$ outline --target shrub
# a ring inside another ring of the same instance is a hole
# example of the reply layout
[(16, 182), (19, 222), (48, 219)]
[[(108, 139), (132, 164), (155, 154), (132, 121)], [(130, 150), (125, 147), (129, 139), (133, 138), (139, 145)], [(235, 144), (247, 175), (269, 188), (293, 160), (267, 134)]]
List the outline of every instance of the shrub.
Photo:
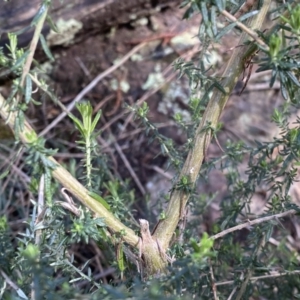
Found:
[[(192, 299), (248, 299), (258, 297), (270, 299), (286, 299), (299, 298), (299, 254), (287, 241), (285, 228), (279, 219), (298, 214), (300, 208), (292, 202), (289, 192), (297, 180), (299, 145), (299, 118), (292, 127), (289, 122), (290, 113), (299, 106), (299, 61), (300, 5), (293, 1), (282, 4), (276, 3), (274, 26), (263, 32), (262, 25), (273, 1), (243, 1), (239, 4), (233, 1), (187, 0), (181, 4), (186, 8), (185, 19), (198, 12), (203, 16), (199, 31), (202, 48), (197, 62), (178, 60), (173, 64), (182, 76), (188, 76), (191, 89), (190, 107), (193, 123), (186, 124), (178, 113), (175, 118), (189, 138), (182, 151), (177, 150), (173, 141), (163, 136), (149, 120), (147, 103), (125, 108), (137, 117), (149, 135), (149, 140), (156, 140), (160, 143), (162, 151), (177, 172), (170, 193), (166, 210), (160, 213), (154, 232), (150, 233), (148, 221), (141, 219), (138, 227), (128, 206), (135, 201), (134, 195), (115, 178), (109, 180), (109, 168), (103, 155), (97, 148), (97, 125), (101, 115), (100, 111), (94, 118), (91, 103), (76, 104), (80, 117), (67, 112), (81, 136), (78, 146), (85, 155), (81, 183), (76, 180), (71, 166), (62, 166), (53, 157), (55, 151), (46, 147), (46, 140), (37, 134), (26, 119), (25, 115), (29, 105), (39, 105), (38, 100), (33, 98), (33, 84), (48, 95), (66, 110), (39, 76), (37, 69), (30, 69), (38, 38), (49, 58), (53, 58), (41, 33), (50, 5), (49, 1), (44, 1), (32, 24), (36, 28), (29, 50), (17, 48), (17, 35), (9, 34), (8, 56), (1, 52), (0, 63), (12, 70), (17, 78), (13, 82), (10, 95), (5, 99), (0, 95), (1, 116), (13, 131), (18, 151), (26, 151), (25, 161), (31, 177), (30, 185), (25, 186), (34, 198), (28, 207), (19, 207), (19, 216), (29, 209), (31, 217), (26, 220), (26, 229), (13, 239), (6, 217), (1, 217), (0, 254), (1, 296), (5, 299), (71, 299), (82, 296), (92, 299), (130, 298), (143, 299)], [(285, 103), (273, 112), (272, 119), (282, 132), (271, 141), (248, 146), (242, 143), (228, 142), (222, 156), (203, 162), (210, 142), (222, 128), (219, 118), (233, 89), (244, 69), (254, 63), (259, 66), (257, 72), (271, 70), (270, 87), (278, 80)], [(192, 213), (198, 216), (204, 214), (210, 199), (197, 194), (196, 184), (200, 174), (205, 177), (212, 168), (218, 168), (226, 175), (228, 186), (226, 198), (220, 204), (221, 215), (209, 235), (204, 232), (200, 238), (193, 218), (187, 218), (185, 208), (189, 200)], [(120, 281), (113, 280), (105, 285), (105, 272), (97, 278), (87, 263), (79, 267), (67, 250), (72, 244), (94, 240), (119, 269)], [(214, 75), (203, 61), (213, 43), (222, 42), (225, 35), (233, 31), (240, 35), (239, 46), (235, 48), (221, 77)], [(267, 199), (263, 213), (254, 217), (251, 207), (255, 190), (263, 184), (268, 187)], [(9, 187), (1, 195), (2, 208), (9, 200)], [(248, 166), (245, 173), (240, 172), (239, 165), (248, 156)], [(105, 188), (111, 197), (100, 196), (96, 192)], [(9, 168), (2, 173), (2, 181), (9, 176)], [(243, 239), (238, 238), (240, 229), (246, 233)], [(81, 205), (75, 204), (70, 194), (79, 200)], [(12, 188), (25, 188), (20, 184)]]

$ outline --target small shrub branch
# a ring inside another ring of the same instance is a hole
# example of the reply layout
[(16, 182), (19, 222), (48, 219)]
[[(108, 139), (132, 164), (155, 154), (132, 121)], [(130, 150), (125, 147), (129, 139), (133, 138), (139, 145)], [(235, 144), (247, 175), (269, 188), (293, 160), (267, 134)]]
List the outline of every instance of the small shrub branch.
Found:
[(43, 3), (40, 9), (41, 15), (36, 25), (33, 37), (31, 41), (29, 49), (29, 53), (25, 62), (23, 69), (20, 83), (20, 87), (23, 87), (25, 81), (25, 77), (26, 77), (30, 70), (34, 55), (44, 24), (45, 21), (47, 16), (48, 10), (48, 5), (44, 3)]
[(255, 225), (272, 220), (282, 218), (287, 216), (296, 214), (299, 211), (292, 209), (285, 212), (273, 215), (260, 218), (254, 220), (250, 220), (245, 223), (232, 227), (221, 232), (215, 235), (210, 237), (211, 239), (215, 240), (225, 236), (226, 235), (235, 231), (237, 231), (247, 227)]
[[(222, 76), (223, 78), (222, 85), (227, 94), (223, 94), (219, 89), (215, 89), (208, 104), (199, 126), (196, 131), (194, 141), (194, 146), (189, 152), (179, 178), (187, 176), (190, 180), (193, 187), (195, 183), (212, 136), (211, 130), (206, 129), (208, 124), (213, 128), (217, 128), (219, 118), (232, 91), (239, 77), (243, 70), (245, 59), (251, 55), (255, 48), (251, 44), (248, 46), (235, 48), (232, 55)], [(173, 190), (166, 212), (166, 218), (158, 222), (154, 235), (161, 243), (162, 248), (166, 251), (172, 238), (178, 223), (182, 216), (182, 212), (188, 201), (190, 193), (182, 190)], [(266, 0), (259, 13), (254, 17), (248, 19), (246, 23), (251, 28), (260, 29), (262, 25), (271, 4), (271, 0)], [(243, 45), (248, 38), (248, 34), (243, 32), (238, 45)]]
[(261, 39), (260, 39), (258, 35), (254, 30), (259, 28), (263, 24), (254, 24), (252, 29), (248, 27), (236, 19), (235, 17), (225, 10), (221, 11), (221, 13), (227, 18), (232, 21), (235, 22), (238, 27), (254, 39), (264, 50), (268, 51), (269, 49), (268, 45)]
[[(105, 219), (106, 226), (110, 228), (114, 232), (124, 232), (123, 238), (125, 242), (132, 246), (137, 248), (139, 239), (132, 229), (127, 227), (123, 224), (110, 212), (102, 205), (93, 198), (89, 196), (89, 191), (81, 184), (65, 169), (52, 157), (48, 157), (48, 159), (56, 164), (56, 168), (52, 172), (53, 177), (64, 187), (79, 200), (80, 200), (83, 205), (87, 207), (99, 217), (101, 217)], [(5, 100), (0, 93), (0, 112), (1, 116), (7, 123), (12, 130), (14, 129), (14, 125), (16, 117), (16, 113), (9, 111), (9, 107), (6, 105)], [(37, 137), (36, 133), (26, 120), (24, 123), (24, 130), (19, 133), (19, 138), (25, 145), (32, 142), (33, 136)]]

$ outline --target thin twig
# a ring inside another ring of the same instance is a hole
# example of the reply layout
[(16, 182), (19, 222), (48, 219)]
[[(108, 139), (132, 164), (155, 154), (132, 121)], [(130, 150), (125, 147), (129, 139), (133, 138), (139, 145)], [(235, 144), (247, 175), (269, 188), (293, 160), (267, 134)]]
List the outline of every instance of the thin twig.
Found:
[[(253, 282), (260, 280), (267, 279), (276, 278), (291, 275), (296, 275), (300, 274), (300, 270), (296, 270), (292, 271), (287, 271), (282, 273), (278, 272), (275, 272), (271, 274), (259, 276), (255, 276), (250, 278), (250, 281)], [(231, 285), (235, 283), (235, 281), (234, 280), (230, 280), (228, 281), (220, 282), (216, 282), (216, 286), (220, 286)], [(207, 285), (205, 285), (201, 287), (203, 288), (207, 288)]]
[[(47, 5), (43, 3), (39, 11), (39, 13), (42, 9), (43, 11), (36, 25), (36, 27), (34, 33), (29, 49), (29, 53), (26, 59), (22, 72), (22, 74), (20, 82), (20, 87), (23, 87), (25, 79), (30, 70), (33, 59), (34, 54), (39, 40), (40, 35), (42, 31), (45, 20), (47, 15), (48, 9), (48, 5)], [(18, 99), (19, 102), (21, 98), (21, 94), (19, 94)]]
[[(285, 241), (284, 244), (286, 248), (290, 251), (291, 251), (291, 255), (292, 255), (296, 258), (299, 263), (300, 263), (300, 255), (298, 254), (298, 250), (293, 247), (288, 241)], [(271, 244), (276, 245), (274, 246), (278, 247), (280, 246), (280, 242), (275, 239), (276, 238), (270, 237), (268, 241)]]
[(155, 171), (166, 178), (166, 179), (171, 180), (174, 178), (174, 174), (172, 174), (169, 172), (168, 172), (161, 168), (155, 165), (145, 165), (146, 168), (151, 169)]
[[(116, 139), (118, 141), (122, 139), (128, 138), (129, 137), (133, 137), (133, 136), (142, 132), (145, 132), (145, 127), (140, 127), (131, 131), (125, 132), (122, 131)], [(154, 123), (153, 125), (157, 128), (163, 128), (171, 126), (175, 126), (176, 125), (175, 122), (171, 121), (170, 122), (162, 123)], [(109, 141), (108, 144), (109, 145), (113, 143), (113, 141)]]
[[(109, 267), (109, 268), (105, 270), (102, 273), (102, 271), (94, 276), (93, 277), (93, 278), (96, 282), (100, 280), (100, 279), (104, 281), (103, 282), (107, 281), (106, 278), (107, 277), (110, 275), (111, 275), (116, 272), (116, 269), (111, 267)], [(77, 285), (76, 284), (77, 288), (82, 288), (91, 282), (88, 280), (84, 280), (82, 281), (80, 281)]]
[[(44, 190), (45, 188), (44, 183), (44, 179), (45, 175), (43, 174), (42, 173), (40, 180), (38, 194), (37, 212), (37, 216), (40, 216), (42, 213), (44, 206)], [(39, 230), (36, 231), (35, 242), (36, 245), (40, 245), (41, 235), (42, 232), (40, 228)]]
[(214, 275), (212, 265), (210, 259), (209, 262), (209, 266), (210, 272), (209, 272), (211, 276), (211, 281), (213, 294), (214, 296), (214, 300), (218, 300), (219, 298), (217, 294), (217, 289), (216, 287)]
[(133, 179), (137, 185), (143, 196), (144, 195), (146, 194), (146, 192), (142, 184), (138, 178), (135, 172), (131, 166), (128, 160), (123, 152), (121, 148), (117, 142), (115, 142), (114, 145), (124, 164), (128, 170)]
[(249, 12), (253, 7), (256, 4), (257, 5), (258, 0), (245, 0), (245, 1), (234, 15), (237, 19)]
[[(176, 73), (172, 74), (167, 78), (166, 78), (164, 82), (157, 87), (150, 90), (145, 93), (142, 97), (137, 100), (136, 105), (139, 106), (143, 103), (150, 97), (156, 93), (162, 88), (169, 82), (175, 78), (176, 74), (174, 74)], [(128, 113), (128, 110), (125, 110), (120, 113), (108, 121), (100, 130), (102, 132), (109, 128), (112, 124), (116, 123), (119, 120), (126, 114)], [(134, 117), (134, 113), (130, 113), (126, 120), (125, 121), (123, 126), (122, 127), (122, 131), (124, 132), (127, 126), (133, 118)], [(165, 71), (168, 70), (168, 66), (165, 70)]]
[(269, 51), (269, 46), (260, 38), (259, 37), (257, 33), (239, 21), (231, 14), (225, 10), (224, 10), (220, 12), (222, 14), (230, 20), (236, 23), (236, 25), (250, 36), (260, 45), (261, 45), (264, 50)]
[[(19, 177), (20, 175), (20, 179), (25, 185), (31, 182), (31, 178), (15, 165), (13, 164), (12, 163), (9, 167), (11, 168), (10, 174), (12, 170), (14, 172), (18, 175)], [(0, 153), (0, 159), (4, 161), (5, 161), (6, 164), (10, 164), (11, 162), (10, 160)], [(3, 190), (0, 191), (3, 192)]]
[[(157, 87), (150, 90), (143, 95), (136, 103), (137, 106), (141, 106), (148, 98), (156, 93), (161, 89), (169, 82), (175, 78), (177, 74), (175, 71), (174, 73), (168, 76), (162, 84)], [(184, 59), (190, 59), (195, 53), (199, 52), (199, 45), (197, 45), (180, 57)], [(124, 131), (129, 123), (131, 122), (134, 117), (135, 113), (131, 112), (124, 123), (122, 130)], [(173, 64), (170, 64), (164, 71), (162, 74), (164, 76), (173, 69)]]
[(68, 158), (66, 159), (74, 158), (72, 159), (77, 158), (85, 158), (85, 153), (73, 153), (67, 152), (65, 153), (55, 153), (53, 156), (53, 157), (65, 159)]
[(67, 189), (62, 187), (61, 192), (63, 196), (66, 201), (65, 202), (61, 201), (57, 201), (56, 203), (60, 204), (62, 207), (68, 210), (74, 214), (78, 217), (82, 214), (81, 213), (80, 209), (78, 209), (72, 198), (65, 192)]
[(89, 71), (85, 65), (82, 61), (80, 57), (76, 56), (78, 57), (75, 57), (75, 60), (83, 71), (86, 76), (90, 79), (91, 79), (91, 75)]
[[(100, 272), (100, 274), (103, 274), (104, 272), (104, 270), (101, 263), (100, 259), (103, 259), (101, 260), (105, 261), (105, 258), (101, 250), (101, 248), (99, 248), (99, 246), (92, 238), (90, 242), (92, 247), (93, 247), (96, 254), (95, 253), (95, 258), (97, 266)], [(102, 279), (104, 284), (108, 284), (107, 278), (106, 277), (102, 277), (104, 278)]]
[(121, 66), (134, 54), (144, 47), (146, 43), (141, 43), (135, 47), (130, 51), (115, 64), (103, 72), (101, 73), (88, 84), (75, 98), (67, 107), (67, 112), (63, 112), (44, 129), (39, 135), (39, 136), (43, 136), (47, 133), (66, 117), (67, 114), (74, 108), (76, 103), (78, 102), (89, 92), (97, 85), (99, 81), (106, 77), (110, 74), (116, 70)]
[(253, 220), (250, 221), (250, 220), (245, 223), (241, 224), (225, 230), (215, 235), (210, 237), (213, 240), (215, 240), (224, 236), (230, 233), (235, 231), (240, 230), (247, 227), (265, 222), (275, 219), (276, 219), (296, 214), (299, 211), (292, 209), (285, 212), (273, 215), (260, 218)]
[(0, 269), (0, 273), (3, 278), (4, 278), (6, 283), (10, 285), (17, 293), (19, 296), (23, 296), (23, 299), (26, 299), (27, 298), (24, 292), (14, 283), (2, 269)]
[[(135, 105), (139, 106), (142, 104), (161, 89), (169, 82), (175, 78), (176, 77), (176, 73), (172, 73), (165, 79), (163, 83), (154, 88), (149, 90), (136, 101)], [(120, 119), (126, 114), (128, 113), (128, 110), (124, 110), (123, 112), (114, 117), (105, 124), (100, 130), (102, 132), (104, 131)], [(195, 53), (199, 52), (199, 45), (196, 45), (190, 50), (180, 56), (184, 59), (190, 59)], [(128, 124), (130, 123), (134, 116), (133, 112), (129, 114), (129, 115), (125, 121), (122, 130), (124, 132)], [(163, 76), (165, 76), (170, 72), (173, 70), (172, 64), (170, 64), (170, 65), (166, 67), (162, 73)]]
[[(241, 300), (244, 294), (251, 277), (252, 277), (253, 271), (252, 267), (248, 267), (245, 278), (241, 285), (240, 289), (236, 297), (236, 300)], [(261, 250), (265, 243), (265, 234), (262, 234), (259, 243), (256, 247), (252, 256), (252, 261), (256, 261), (259, 254)]]
[(237, 286), (235, 286), (233, 290), (231, 292), (228, 298), (227, 299), (227, 300), (231, 300), (235, 293), (237, 289)]
[(110, 94), (103, 99), (95, 106), (93, 110), (93, 114), (96, 114), (102, 107), (103, 106), (108, 102), (114, 98), (115, 96), (114, 94)]
[(54, 94), (49, 91), (47, 86), (39, 81), (36, 77), (30, 74), (29, 75), (32, 81), (36, 84), (38, 88), (42, 89), (54, 102), (56, 104), (61, 108), (64, 112), (69, 113), (66, 107), (59, 101)]
[[(14, 175), (14, 173), (17, 167), (16, 167), (19, 163), (23, 154), (24, 154), (24, 149), (23, 147), (17, 151), (17, 153), (13, 151), (10, 151), (13, 153), (8, 157), (8, 161), (15, 163), (12, 166), (12, 168), (13, 172), (10, 172), (7, 177), (5, 182), (2, 184), (1, 188), (0, 193), (4, 191), (9, 183), (12, 179)], [(22, 181), (24, 182), (24, 186), (27, 186), (27, 184), (23, 179)], [(20, 171), (22, 168), (22, 164), (19, 168)], [(32, 179), (29, 179), (29, 183), (31, 180)], [(16, 173), (18, 173), (17, 171)], [(28, 176), (27, 178), (29, 178)]]

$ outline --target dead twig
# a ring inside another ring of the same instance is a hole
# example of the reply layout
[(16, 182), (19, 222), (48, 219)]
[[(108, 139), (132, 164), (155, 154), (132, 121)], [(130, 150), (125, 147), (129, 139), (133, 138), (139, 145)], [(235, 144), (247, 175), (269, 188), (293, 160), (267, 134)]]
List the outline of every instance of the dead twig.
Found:
[[(94, 258), (96, 262), (98, 268), (101, 274), (105, 272), (100, 261), (100, 259), (101, 257), (103, 261), (105, 261), (105, 257), (104, 257), (102, 252), (101, 252), (99, 247), (95, 241), (91, 239), (90, 243), (94, 250), (96, 254)], [(107, 278), (105, 277), (103, 277), (103, 282), (104, 284), (108, 284)]]
[[(37, 213), (37, 218), (38, 220), (39, 216), (43, 215), (44, 206), (45, 202), (45, 192), (44, 194), (45, 186), (45, 176), (46, 175), (42, 174), (40, 179), (38, 193)], [(35, 241), (36, 245), (40, 245), (42, 230), (40, 229), (36, 231)]]
[(75, 57), (75, 60), (83, 71), (86, 76), (90, 79), (91, 79), (91, 75), (89, 71), (83, 62), (80, 57)]
[[(260, 280), (275, 278), (281, 277), (285, 276), (296, 275), (300, 274), (300, 270), (293, 270), (295, 271), (277, 272), (271, 272), (271, 274), (259, 276), (254, 276), (250, 278), (250, 281), (253, 282)], [(235, 281), (233, 280), (228, 280), (230, 281), (219, 282), (215, 282), (216, 286), (220, 286), (231, 285), (235, 283)], [(206, 288), (208, 287), (207, 285), (203, 285), (202, 288)]]
[(250, 226), (255, 225), (272, 220), (296, 214), (298, 211), (292, 209), (285, 212), (273, 215), (260, 218), (253, 220), (250, 221), (250, 220), (245, 223), (241, 224), (225, 230), (209, 238), (215, 240), (224, 236), (230, 233)]
[(62, 188), (61, 191), (62, 194), (66, 201), (66, 202), (61, 201), (57, 201), (57, 203), (61, 205), (64, 208), (68, 210), (74, 214), (78, 217), (79, 217), (81, 213), (80, 209), (77, 208), (73, 200), (65, 191), (67, 190), (66, 188)]
[[(298, 254), (298, 250), (293, 247), (290, 243), (291, 242), (289, 242), (285, 240), (284, 243), (285, 246), (297, 260), (300, 264), (300, 255)], [(277, 246), (275, 247), (279, 247), (280, 246), (280, 242), (275, 239), (276, 238), (270, 237), (268, 241), (271, 244)], [(288, 241), (288, 238), (291, 236), (288, 236), (287, 239)]]
[[(165, 86), (165, 85), (176, 77), (176, 73), (172, 73), (172, 74), (168, 76), (162, 84), (146, 92), (142, 97), (137, 100), (136, 105), (139, 106), (143, 104), (149, 98), (156, 93)], [(115, 123), (128, 113), (128, 110), (125, 110), (110, 120), (100, 129), (101, 131), (102, 132), (109, 128), (111, 125)], [(199, 45), (197, 45), (193, 47), (193, 48), (182, 55), (180, 56), (184, 59), (190, 59), (195, 53), (199, 52)], [(131, 122), (134, 116), (133, 112), (129, 114), (129, 115), (124, 123), (122, 130), (124, 132), (129, 123)], [(169, 66), (165, 68), (163, 72), (162, 71), (163, 76), (165, 76), (170, 72), (173, 70), (172, 64), (169, 65)]]
[[(20, 83), (20, 87), (22, 88), (24, 84), (25, 80), (26, 77), (30, 70), (33, 59), (34, 54), (39, 40), (48, 11), (48, 5), (43, 3), (39, 10), (40, 15), (39, 19), (35, 25), (36, 25), (35, 31), (30, 44), (28, 52), (29, 52), (24, 65), (22, 72)], [(17, 97), (17, 101), (19, 102), (22, 96), (21, 92)]]
[(69, 112), (75, 107), (76, 103), (80, 101), (83, 97), (95, 87), (98, 83), (100, 81), (116, 70), (121, 66), (134, 54), (144, 47), (146, 43), (141, 43), (135, 47), (124, 56), (115, 64), (103, 72), (101, 73), (88, 84), (75, 98), (67, 107), (67, 111), (62, 112), (59, 116), (48, 125), (39, 135), (39, 136), (43, 136), (47, 133), (66, 117), (68, 113)]
[(123, 152), (121, 148), (117, 142), (114, 143), (115, 148), (120, 156), (124, 164), (128, 170), (134, 181), (138, 187), (142, 194), (143, 195), (147, 194), (143, 186), (137, 176), (135, 172), (131, 166), (128, 160)]
[[(11, 169), (10, 173), (14, 173), (18, 175), (19, 176), (21, 181), (23, 182), (25, 186), (29, 183), (30, 183), (31, 179), (27, 174), (26, 174), (19, 168), (16, 165), (12, 164), (9, 166)], [(11, 163), (11, 160), (0, 153), (0, 159), (4, 161), (6, 165)], [(3, 165), (1, 167), (0, 165), (0, 169), (2, 169)], [(1, 191), (2, 193), (4, 189), (2, 189)], [(14, 154), (15, 156), (15, 153)]]
[(166, 179), (171, 180), (173, 179), (174, 175), (157, 166), (153, 165), (154, 166), (150, 165), (144, 165), (145, 168), (150, 169), (155, 171), (166, 178)]
[[(10, 181), (14, 178), (15, 173), (20, 175), (20, 178), (22, 178), (25, 174), (21, 171), (22, 169), (22, 165), (21, 167), (17, 167), (17, 166), (19, 163), (24, 152), (23, 148), (22, 148), (17, 151), (17, 155), (14, 151), (11, 151), (12, 153), (8, 158), (7, 160), (12, 163), (11, 164), (12, 168), (12, 172), (9, 173), (7, 177), (5, 182), (2, 184), (0, 193), (1, 192), (2, 194), (5, 190)], [(31, 181), (30, 177), (26, 176), (22, 181), (24, 182), (25, 186)], [(14, 164), (12, 164), (13, 161)], [(27, 179), (26, 182), (25, 179), (26, 179)], [(29, 180), (28, 183), (27, 180), (28, 180)]]
[(211, 283), (212, 287), (211, 287), (213, 292), (214, 298), (214, 300), (218, 300), (219, 298), (217, 294), (217, 289), (216, 287), (214, 275), (212, 265), (210, 259), (209, 262), (209, 267), (210, 271), (209, 271), (211, 278)]
[(17, 292), (16, 293), (24, 299), (26, 299), (25, 293), (17, 286), (18, 285), (14, 283), (5, 272), (1, 269), (0, 268), (0, 273), (3, 278), (4, 278), (6, 283), (13, 289)]
[(233, 297), (237, 289), (237, 286), (234, 287), (234, 288), (227, 299), (227, 300), (231, 300)]
[(96, 114), (104, 105), (115, 97), (115, 95), (113, 94), (111, 94), (107, 96), (101, 101), (96, 105), (93, 111), (94, 114)]
[(269, 51), (269, 47), (259, 36), (253, 29), (255, 29), (255, 27), (252, 29), (251, 29), (238, 20), (238, 19), (225, 10), (221, 11), (221, 13), (227, 18), (232, 21), (236, 23), (236, 24), (241, 30), (245, 32), (255, 40), (264, 50)]

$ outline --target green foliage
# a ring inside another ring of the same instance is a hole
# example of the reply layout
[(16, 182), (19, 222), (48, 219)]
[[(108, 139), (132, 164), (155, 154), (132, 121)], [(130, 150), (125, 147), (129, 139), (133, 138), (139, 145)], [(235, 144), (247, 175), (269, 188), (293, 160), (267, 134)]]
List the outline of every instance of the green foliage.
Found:
[(214, 242), (209, 237), (207, 233), (204, 233), (199, 243), (198, 244), (194, 238), (193, 237), (190, 241), (192, 247), (194, 251), (191, 256), (195, 263), (201, 265), (201, 264), (205, 266), (207, 262), (206, 262), (208, 258), (214, 256), (214, 254), (211, 250), (212, 247)]
[(135, 198), (134, 191), (129, 189), (126, 182), (121, 185), (119, 181), (109, 181), (106, 183), (104, 183), (104, 186), (110, 194), (105, 198), (110, 208), (113, 212), (115, 216), (121, 220), (126, 224), (137, 224), (130, 209), (134, 202)]
[(288, 10), (290, 15), (289, 18), (283, 17), (285, 16), (280, 16), (280, 17), (284, 22), (286, 27), (287, 26), (289, 27), (285, 29), (290, 31), (294, 34), (299, 37), (300, 33), (300, 7), (299, 3), (296, 7), (292, 8), (290, 4), (288, 4)]
[(187, 175), (185, 175), (181, 177), (179, 181), (176, 185), (176, 187), (178, 190), (182, 190), (182, 191), (187, 193), (191, 193), (193, 189), (190, 179)]
[(86, 155), (84, 162), (86, 171), (85, 170), (86, 187), (89, 189), (95, 188), (93, 187), (92, 168), (93, 170), (92, 164), (93, 152), (95, 149), (97, 144), (95, 139), (98, 133), (94, 132), (97, 124), (101, 116), (101, 111), (98, 112), (93, 120), (92, 118), (93, 110), (91, 105), (88, 101), (87, 103), (77, 103), (76, 106), (82, 117), (82, 121), (70, 114), (70, 118), (73, 120), (76, 127), (79, 131), (81, 135), (82, 140), (77, 142), (79, 145), (83, 145), (81, 148)]
[(149, 135), (149, 144), (156, 140), (160, 143), (161, 154), (169, 158), (170, 165), (173, 165), (178, 171), (182, 165), (183, 157), (183, 153), (177, 151), (172, 140), (161, 134), (159, 132), (155, 125), (150, 122), (147, 115), (149, 108), (146, 102), (144, 102), (141, 107), (135, 106), (137, 107), (128, 107), (131, 111), (135, 113), (136, 118), (139, 118), (145, 127), (145, 133)]
[(88, 243), (90, 239), (98, 240), (101, 237), (99, 231), (97, 227), (99, 226), (101, 227), (105, 226), (105, 223), (103, 219), (99, 218), (93, 218), (88, 212), (86, 213), (82, 213), (81, 216), (73, 221), (73, 225), (70, 231), (71, 235), (71, 239), (76, 242), (85, 241), (83, 242)]
[[(49, 157), (55, 154), (56, 150), (47, 150), (45, 139), (33, 133), (27, 134), (26, 161), (27, 170), (31, 177), (30, 188), (31, 198), (38, 198), (39, 180), (43, 174), (46, 203), (41, 212), (38, 205), (33, 199), (29, 205), (30, 218), (26, 217), (25, 228), (12, 240), (10, 225), (6, 217), (0, 217), (0, 297), (7, 299), (71, 299), (82, 297), (89, 299), (213, 299), (214, 288), (219, 299), (239, 298), (237, 291), (241, 292), (242, 298), (289, 299), (299, 298), (299, 254), (288, 246), (287, 233), (282, 221), (275, 217), (269, 221), (229, 233), (215, 240), (212, 234), (240, 225), (248, 220), (277, 215), (292, 209), (299, 214), (300, 208), (291, 201), (290, 191), (297, 178), (300, 154), (300, 118), (291, 127), (288, 120), (293, 110), (299, 107), (299, 67), (300, 5), (293, 2), (280, 6), (276, 12), (287, 12), (288, 17), (282, 13), (277, 24), (267, 32), (258, 32), (259, 37), (269, 46), (263, 49), (258, 45), (259, 57), (256, 62), (259, 66), (258, 71), (271, 70), (270, 87), (278, 80), (285, 103), (273, 111), (272, 120), (281, 129), (281, 134), (268, 142), (256, 142), (247, 147), (242, 141), (234, 142), (228, 140), (221, 157), (212, 158), (203, 165), (199, 178), (206, 179), (212, 169), (222, 170), (226, 177), (228, 189), (220, 205), (220, 216), (213, 226), (199, 238), (206, 211), (216, 195), (198, 195), (189, 175), (180, 174), (187, 152), (193, 148), (196, 129), (200, 122), (212, 92), (227, 93), (222, 80), (216, 76), (212, 67), (204, 62), (211, 46), (236, 27), (236, 23), (222, 23), (220, 15), (224, 9), (234, 15), (246, 1), (196, 0), (185, 0), (181, 5), (186, 8), (185, 19), (196, 13), (202, 13), (199, 35), (203, 46), (197, 62), (176, 61), (174, 66), (181, 76), (187, 76), (190, 83), (191, 93), (189, 106), (193, 121), (186, 123), (179, 113), (173, 117), (188, 138), (186, 144), (178, 150), (173, 140), (164, 136), (148, 118), (149, 108), (146, 102), (139, 106), (127, 107), (145, 129), (149, 143), (156, 141), (160, 144), (161, 154), (166, 156), (177, 172), (171, 192), (178, 190), (191, 195), (189, 204), (190, 214), (186, 224), (183, 215), (180, 225), (174, 234), (174, 243), (165, 255), (177, 258), (168, 267), (168, 272), (156, 278), (142, 278), (134, 264), (142, 259), (137, 250), (130, 252), (124, 242), (125, 231), (115, 232), (107, 230), (104, 219), (95, 217), (86, 208), (80, 207), (78, 217), (65, 210), (56, 199), (61, 197), (51, 175), (56, 166)], [(101, 111), (94, 116), (92, 105), (88, 102), (77, 104), (80, 117), (69, 115), (81, 136), (77, 146), (85, 154), (83, 179), (91, 197), (98, 201), (124, 224), (132, 228), (137, 228), (133, 208), (136, 197), (127, 182), (112, 177), (101, 152), (97, 147), (97, 129)], [(25, 113), (30, 105), (38, 105), (32, 94), (32, 70), (24, 78), (23, 87), (20, 82), (28, 52), (17, 47), (17, 35), (9, 34), (8, 56), (0, 49), (0, 64), (11, 69), (19, 77), (13, 83), (10, 95), (7, 99), (11, 113), (18, 112), (15, 124), (16, 142), (24, 127)], [(81, 243), (89, 243), (92, 239), (96, 242), (108, 265), (117, 266), (122, 280), (115, 280), (114, 276), (97, 279), (87, 260), (81, 264), (77, 262), (72, 252), (72, 246)], [(267, 189), (265, 209), (260, 215), (254, 215), (251, 206), (253, 196), (260, 187)], [(51, 1), (44, 1), (30, 26), (37, 26)], [(221, 126), (214, 127), (208, 122), (202, 130), (216, 139)], [(12, 196), (5, 190), (0, 200), (1, 208), (5, 207), (7, 199), (17, 200), (18, 193), (12, 190)], [(54, 59), (42, 34), (40, 40), (47, 57)], [(240, 170), (240, 164), (247, 156), (248, 160), (247, 170), (243, 174)], [(258, 11), (252, 11), (238, 18), (242, 22), (253, 16)], [(79, 173), (74, 162), (67, 167), (74, 176)], [(156, 217), (161, 221), (167, 219), (166, 209)], [(1, 185), (8, 176), (9, 172), (2, 172)], [(9, 286), (9, 282), (14, 282), (16, 287)], [(279, 242), (274, 244), (274, 236)], [(105, 190), (105, 196), (99, 196)], [(22, 214), (23, 206), (18, 213)], [(260, 9), (260, 3), (255, 9)]]

